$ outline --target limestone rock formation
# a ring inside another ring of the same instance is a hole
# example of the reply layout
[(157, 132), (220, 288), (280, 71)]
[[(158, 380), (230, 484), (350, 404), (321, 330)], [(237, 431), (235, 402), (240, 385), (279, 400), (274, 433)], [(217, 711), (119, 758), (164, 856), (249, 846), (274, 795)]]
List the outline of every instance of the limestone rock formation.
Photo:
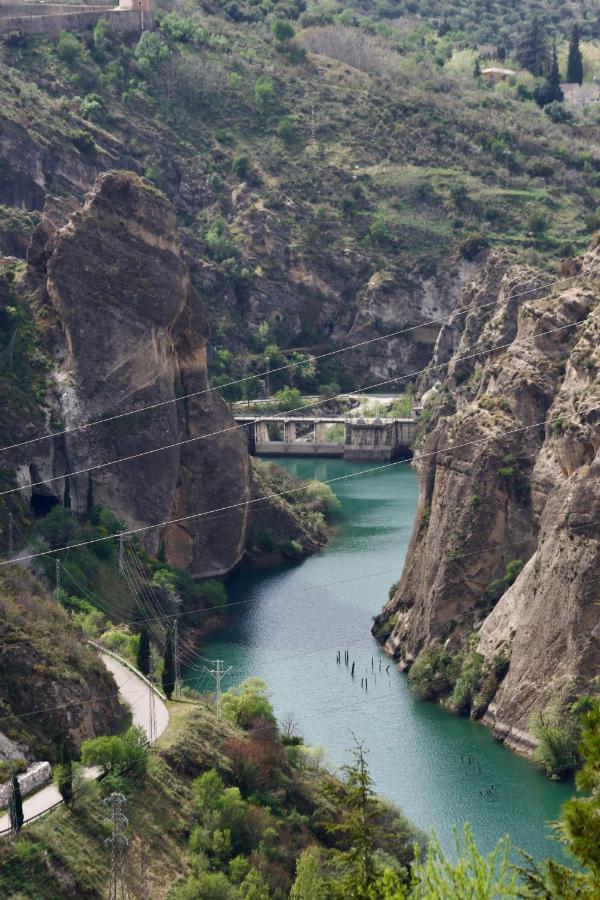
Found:
[[(148, 182), (126, 171), (101, 174), (82, 207), (74, 212), (51, 200), (29, 253), (32, 284), (45, 296), (56, 318), (58, 352), (51, 411), (67, 432), (63, 440), (54, 440), (50, 457), (36, 451), (21, 466), (21, 483), (76, 472), (89, 466), (101, 466), (90, 473), (70, 477), (71, 504), (82, 512), (90, 502), (111, 507), (132, 529), (183, 517), (183, 522), (141, 533), (141, 540), (156, 554), (162, 541), (168, 561), (200, 577), (228, 572), (244, 552), (248, 507), (236, 506), (249, 498), (251, 486), (246, 443), (220, 396), (207, 390), (206, 346), (208, 330), (200, 298), (191, 285), (188, 271), (181, 258), (173, 206)], [(110, 421), (92, 428), (68, 432), (79, 424), (109, 417)], [(63, 481), (42, 489), (62, 498)], [(209, 509), (228, 507), (219, 518), (201, 516)], [(102, 469), (103, 464), (124, 456), (131, 460)], [(119, 414), (149, 406), (148, 410), (124, 417)], [(171, 446), (167, 449), (139, 457), (143, 452)], [(171, 402), (183, 395), (197, 395), (179, 402)]]
[[(509, 268), (502, 254), (492, 254), (464, 294), (463, 307), (439, 335), (434, 362), (421, 390), (440, 379), (444, 386), (428, 396), (416, 459), (420, 488), (419, 508), (405, 567), (397, 589), (376, 622), (376, 629), (392, 620), (392, 633), (383, 638), (386, 650), (405, 668), (433, 643), (452, 651), (463, 647), (470, 633), (479, 632), (478, 649), (489, 664), (501, 653), (511, 661), (484, 718), (512, 747), (527, 751), (533, 746), (528, 730), (531, 713), (562, 695), (585, 692), (600, 665), (600, 607), (597, 600), (600, 581), (600, 315), (600, 253), (596, 246), (578, 264), (584, 277), (550, 290), (543, 285), (552, 280), (522, 268)], [(510, 562), (518, 560), (525, 564), (512, 586), (506, 572)]]

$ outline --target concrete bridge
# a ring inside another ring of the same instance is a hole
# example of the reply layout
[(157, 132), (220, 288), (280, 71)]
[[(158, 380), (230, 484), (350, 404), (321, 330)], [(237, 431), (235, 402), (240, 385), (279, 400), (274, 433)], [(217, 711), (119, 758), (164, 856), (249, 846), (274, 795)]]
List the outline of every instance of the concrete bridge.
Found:
[(349, 460), (389, 461), (403, 456), (410, 456), (416, 432), (416, 419), (402, 418), (351, 419), (342, 417), (290, 416), (244, 416), (236, 415), (234, 420), (243, 426), (247, 434), (250, 452), (257, 455), (277, 456), (296, 455), (339, 457)]

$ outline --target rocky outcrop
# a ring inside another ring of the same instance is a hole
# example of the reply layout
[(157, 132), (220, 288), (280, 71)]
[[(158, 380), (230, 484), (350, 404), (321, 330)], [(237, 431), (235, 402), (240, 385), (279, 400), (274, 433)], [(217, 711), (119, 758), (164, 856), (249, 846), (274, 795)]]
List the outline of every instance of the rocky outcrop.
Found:
[[(15, 755), (15, 744), (19, 749), (18, 757), (57, 760), (63, 737), (68, 736), (73, 747), (79, 747), (83, 739), (116, 732), (122, 724), (123, 717), (114, 680), (62, 608), (51, 599), (39, 583), (23, 569), (4, 569), (0, 575), (0, 639), (3, 649), (0, 657), (0, 761), (6, 754)], [(35, 757), (28, 749), (35, 749)]]
[(462, 648), (473, 631), (479, 632), (478, 649), (490, 665), (500, 654), (511, 661), (484, 718), (512, 747), (527, 751), (533, 746), (528, 731), (531, 712), (559, 696), (586, 691), (600, 664), (600, 615), (597, 592), (600, 575), (600, 386), (598, 378), (600, 367), (600, 257), (596, 246), (576, 266), (585, 277), (550, 293), (543, 285), (550, 280), (523, 268), (509, 268), (502, 254), (493, 254), (463, 295), (464, 312), (459, 312), (439, 335), (433, 367), (421, 386), (423, 391), (438, 379), (443, 383), (427, 397), (416, 459), (420, 488), (420, 502), (407, 560), (399, 585), (377, 621), (376, 629), (391, 620), (394, 630), (382, 640), (402, 667), (408, 667), (428, 647), (439, 644), (451, 652)]
[[(48, 414), (67, 431), (62, 440), (53, 440), (51, 455), (35, 452), (20, 462), (21, 483), (75, 473), (90, 466), (100, 466), (89, 474), (70, 476), (71, 505), (79, 512), (92, 502), (109, 507), (133, 529), (178, 518), (183, 521), (141, 533), (142, 542), (155, 554), (162, 544), (168, 561), (198, 577), (222, 574), (232, 568), (244, 552), (248, 511), (242, 504), (250, 497), (250, 473), (245, 438), (235, 427), (227, 406), (208, 386), (206, 363), (207, 326), (201, 302), (181, 258), (173, 207), (150, 183), (130, 173), (112, 172), (100, 176), (81, 208), (50, 200), (29, 252), (30, 282), (55, 315), (57, 356)], [(62, 499), (66, 485), (61, 480), (41, 489)], [(69, 431), (82, 423), (109, 418), (107, 423), (88, 429)], [(222, 506), (228, 509), (218, 522), (202, 513)], [(132, 457), (116, 466), (101, 466), (121, 457)], [(145, 411), (121, 417), (122, 413), (146, 407)]]

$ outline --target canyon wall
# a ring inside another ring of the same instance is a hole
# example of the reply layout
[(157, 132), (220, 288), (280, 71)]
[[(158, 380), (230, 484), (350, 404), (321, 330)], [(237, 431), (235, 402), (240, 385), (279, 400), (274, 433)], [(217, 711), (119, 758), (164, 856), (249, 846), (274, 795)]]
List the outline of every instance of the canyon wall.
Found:
[[(16, 461), (21, 485), (69, 474), (70, 504), (81, 513), (91, 503), (109, 507), (133, 529), (175, 519), (184, 521), (140, 533), (141, 541), (154, 554), (163, 546), (167, 561), (197, 576), (219, 575), (231, 569), (244, 553), (248, 508), (238, 505), (250, 498), (251, 482), (246, 443), (223, 400), (207, 388), (206, 349), (208, 330), (201, 302), (181, 258), (173, 206), (150, 183), (130, 173), (112, 172), (101, 175), (82, 205), (49, 199), (29, 253), (29, 288), (54, 324), (55, 364), (46, 406), (51, 430), (66, 430), (64, 436), (20, 450)], [(63, 477), (32, 492), (63, 499), (66, 484)], [(217, 507), (232, 507), (217, 519), (201, 514)], [(82, 423), (108, 418), (107, 423), (74, 431)], [(116, 466), (102, 466), (120, 457), (132, 457)], [(73, 474), (90, 466), (101, 466), (90, 473)], [(120, 413), (151, 407), (123, 418)]]
[(600, 386), (598, 376), (600, 365), (600, 249), (596, 245), (582, 258), (571, 263), (567, 273), (582, 276), (552, 288), (544, 286), (554, 280), (521, 267), (509, 267), (504, 255), (494, 252), (463, 294), (463, 309), (441, 330), (431, 370), (420, 385), (425, 392), (421, 436), (415, 457), (421, 500), (402, 578), (375, 624), (387, 651), (406, 669), (428, 648), (439, 647), (453, 654), (475, 638), (477, 649), (488, 665), (501, 656), (511, 660), (484, 717), (499, 738), (526, 752), (534, 745), (528, 730), (532, 712), (563, 696), (575, 696), (587, 690), (600, 665), (600, 608), (597, 603), (600, 580)]

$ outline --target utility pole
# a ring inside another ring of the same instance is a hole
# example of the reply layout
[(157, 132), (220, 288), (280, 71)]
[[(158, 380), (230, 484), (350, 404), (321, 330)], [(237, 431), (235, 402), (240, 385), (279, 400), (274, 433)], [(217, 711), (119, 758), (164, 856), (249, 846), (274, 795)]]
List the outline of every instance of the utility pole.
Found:
[(180, 699), (182, 690), (181, 667), (179, 644), (179, 635), (178, 618), (175, 618), (173, 625), (173, 644), (175, 668), (175, 686), (174, 693), (176, 699)]
[(125, 858), (128, 841), (123, 829), (128, 825), (128, 820), (121, 810), (126, 802), (126, 798), (121, 792), (112, 792), (104, 802), (110, 806), (110, 817), (105, 820), (111, 827), (111, 836), (104, 842), (111, 847), (111, 867), (108, 900), (127, 900), (127, 891), (125, 865)]
[(156, 708), (154, 685), (154, 660), (151, 652), (150, 654), (149, 663), (149, 672), (148, 676), (149, 686), (149, 711), (148, 736), (149, 744), (152, 745), (155, 743), (157, 735)]
[(212, 661), (216, 668), (210, 669), (204, 666), (204, 670), (213, 677), (215, 678), (216, 684), (216, 698), (217, 718), (221, 720), (221, 682), (224, 677), (232, 671), (233, 667), (229, 666), (226, 670), (222, 670), (223, 661), (219, 659)]
[(8, 556), (10, 560), (13, 555), (14, 550), (13, 527), (13, 516), (12, 512), (8, 512)]
[(123, 534), (119, 534), (119, 545), (118, 564), (118, 568), (119, 574), (123, 574), (124, 570), (124, 538)]
[(56, 558), (55, 563), (55, 598), (57, 602), (59, 598), (60, 584), (60, 560)]
[(182, 691), (180, 641), (178, 618), (179, 616), (182, 603), (182, 597), (177, 591), (170, 591), (169, 596), (175, 613), (173, 621), (173, 650), (175, 673), (175, 677), (174, 694), (176, 699), (180, 699)]

